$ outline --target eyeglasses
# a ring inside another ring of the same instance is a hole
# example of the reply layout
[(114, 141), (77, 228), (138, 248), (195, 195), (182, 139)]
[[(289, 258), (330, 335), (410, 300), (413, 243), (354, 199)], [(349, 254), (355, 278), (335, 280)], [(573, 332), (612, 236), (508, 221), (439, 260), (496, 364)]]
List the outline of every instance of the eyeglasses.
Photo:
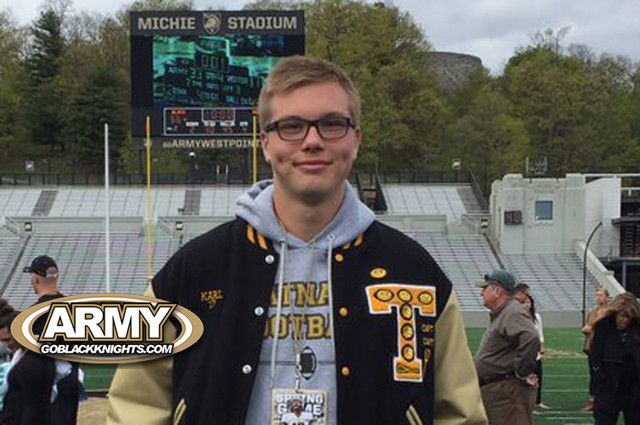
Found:
[(337, 140), (343, 138), (347, 133), (350, 128), (355, 128), (356, 124), (351, 118), (345, 117), (327, 117), (316, 120), (307, 120), (300, 118), (291, 118), (273, 122), (264, 127), (264, 131), (269, 132), (276, 131), (281, 139), (288, 142), (299, 142), (305, 139), (311, 127), (315, 127), (321, 137), (325, 140)]

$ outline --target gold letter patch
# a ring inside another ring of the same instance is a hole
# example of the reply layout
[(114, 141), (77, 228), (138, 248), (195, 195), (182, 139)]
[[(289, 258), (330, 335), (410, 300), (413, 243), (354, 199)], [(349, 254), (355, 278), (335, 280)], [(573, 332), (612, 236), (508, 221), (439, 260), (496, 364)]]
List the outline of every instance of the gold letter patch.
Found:
[(403, 284), (381, 284), (370, 286), (366, 288), (370, 314), (392, 314), (395, 307), (397, 320), (397, 355), (394, 359), (394, 380), (409, 382), (422, 382), (424, 378), (422, 360), (417, 356), (416, 327), (415, 313), (428, 317), (434, 317), (436, 313), (435, 287)]

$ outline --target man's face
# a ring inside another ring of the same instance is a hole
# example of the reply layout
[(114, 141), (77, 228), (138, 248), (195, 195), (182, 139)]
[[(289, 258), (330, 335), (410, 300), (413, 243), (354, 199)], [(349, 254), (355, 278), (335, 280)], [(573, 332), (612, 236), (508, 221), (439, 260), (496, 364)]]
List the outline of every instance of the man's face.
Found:
[(302, 402), (298, 400), (294, 400), (292, 403), (291, 408), (291, 412), (296, 413), (298, 414), (302, 412)]
[(491, 310), (496, 307), (497, 301), (500, 297), (500, 293), (501, 289), (499, 286), (486, 282), (486, 284), (482, 289), (483, 305), (487, 308)]
[[(345, 136), (335, 140), (326, 140), (321, 137), (316, 127), (310, 127), (306, 137), (300, 141), (283, 141), (277, 131), (261, 132), (261, 140), (263, 152), (267, 161), (271, 163), (276, 179), (276, 187), (286, 199), (307, 203), (316, 204), (343, 194), (345, 181), (356, 157), (362, 133), (359, 128), (349, 128)], [(276, 95), (271, 100), (272, 122), (293, 118), (301, 118), (307, 120), (315, 120), (331, 117), (342, 117), (351, 118), (347, 93), (338, 82), (319, 82), (300, 87), (284, 93)]]
[(4, 344), (9, 348), (11, 352), (13, 352), (17, 351), (20, 347), (19, 345), (12, 336), (7, 327), (2, 327), (4, 328), (0, 328), (0, 341)]
[(596, 293), (596, 301), (597, 305), (602, 306), (604, 306), (607, 302), (607, 297), (603, 290), (598, 290)]

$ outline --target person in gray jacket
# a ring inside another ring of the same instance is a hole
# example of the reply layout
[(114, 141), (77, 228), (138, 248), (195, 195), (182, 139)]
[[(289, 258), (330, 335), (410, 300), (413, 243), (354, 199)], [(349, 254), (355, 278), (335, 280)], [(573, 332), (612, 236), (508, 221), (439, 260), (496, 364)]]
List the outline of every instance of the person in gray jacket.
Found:
[(528, 313), (514, 297), (515, 281), (512, 275), (504, 270), (497, 269), (485, 276), (483, 281), (477, 285), (482, 288), (483, 303), (490, 311), (490, 323), (484, 334), (475, 356), (475, 364), (479, 379), (482, 399), (490, 425), (533, 425), (532, 414), (535, 402), (538, 379), (534, 372), (536, 357), (540, 349), (540, 343), (537, 330)]

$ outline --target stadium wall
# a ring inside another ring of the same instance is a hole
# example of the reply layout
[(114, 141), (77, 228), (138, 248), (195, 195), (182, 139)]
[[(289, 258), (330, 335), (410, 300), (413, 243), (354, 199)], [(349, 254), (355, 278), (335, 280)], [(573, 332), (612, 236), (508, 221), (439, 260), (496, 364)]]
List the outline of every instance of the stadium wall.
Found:
[[(503, 254), (515, 254), (575, 251), (575, 243), (579, 240), (585, 240), (598, 222), (603, 221), (603, 230), (592, 243), (597, 256), (616, 255), (620, 240), (610, 220), (620, 216), (620, 180), (605, 178), (586, 184), (584, 175), (578, 174), (568, 174), (565, 178), (551, 179), (547, 178), (535, 179), (525, 179), (521, 174), (507, 174), (504, 178), (493, 183), (490, 199), (490, 207), (492, 219), (491, 236)], [(551, 211), (544, 211), (545, 204)]]

